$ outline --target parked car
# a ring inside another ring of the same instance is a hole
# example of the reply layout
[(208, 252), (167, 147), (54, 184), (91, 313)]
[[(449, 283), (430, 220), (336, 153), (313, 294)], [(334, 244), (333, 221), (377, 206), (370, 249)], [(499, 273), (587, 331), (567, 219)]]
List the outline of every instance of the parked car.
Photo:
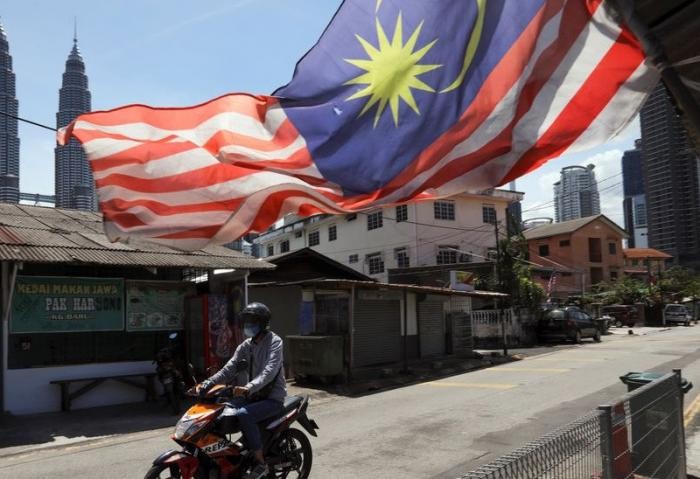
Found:
[(569, 340), (579, 343), (585, 338), (591, 338), (598, 343), (601, 339), (601, 331), (596, 325), (594, 320), (587, 314), (577, 307), (569, 306), (550, 310), (545, 312), (543, 318), (538, 321), (537, 330), (537, 335), (540, 340)]
[(605, 306), (601, 308), (601, 314), (604, 315), (611, 316), (613, 319), (612, 325), (616, 327), (622, 327), (624, 326), (633, 327), (636, 323), (638, 319), (638, 311), (636, 307), (631, 305), (611, 305), (609, 306)]
[(664, 318), (666, 324), (671, 323), (680, 324), (684, 324), (685, 326), (689, 326), (692, 319), (691, 313), (686, 306), (679, 304), (667, 304), (664, 308), (663, 314)]

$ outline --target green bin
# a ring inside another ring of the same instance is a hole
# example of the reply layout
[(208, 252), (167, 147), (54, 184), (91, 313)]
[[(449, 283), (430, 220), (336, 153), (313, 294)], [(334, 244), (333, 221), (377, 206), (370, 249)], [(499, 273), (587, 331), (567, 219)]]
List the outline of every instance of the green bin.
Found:
[[(678, 407), (682, 412), (682, 395), (680, 406), (674, 401), (665, 400), (655, 388), (640, 392), (629, 398), (628, 425), (630, 429), (630, 442), (631, 462), (637, 474), (652, 477), (671, 477), (673, 463), (666, 460), (674, 452), (674, 441), (666, 439), (666, 435), (673, 430), (674, 422), (678, 420)], [(636, 390), (662, 377), (668, 373), (646, 372), (630, 372), (619, 378), (627, 386), (629, 392)], [(686, 394), (692, 387), (692, 383), (681, 377), (681, 390)]]
[[(628, 386), (628, 392), (635, 390), (665, 375), (667, 373), (647, 372), (629, 372), (625, 375), (620, 377), (621, 381)], [(692, 383), (683, 378), (681, 380), (681, 388), (683, 392), (687, 394), (690, 389), (692, 389)]]

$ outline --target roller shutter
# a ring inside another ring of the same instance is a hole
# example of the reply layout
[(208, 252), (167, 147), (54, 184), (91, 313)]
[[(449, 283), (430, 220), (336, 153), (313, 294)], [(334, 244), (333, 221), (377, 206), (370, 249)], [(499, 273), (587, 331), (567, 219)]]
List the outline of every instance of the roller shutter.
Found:
[(445, 326), (443, 306), (444, 302), (442, 298), (438, 296), (429, 296), (423, 301), (418, 303), (418, 310), (419, 336), (421, 357), (441, 355), (445, 353)]
[(355, 302), (354, 317), (354, 337), (353, 352), (354, 366), (358, 367), (397, 362), (401, 360), (400, 313), (400, 301), (394, 300), (359, 300)]

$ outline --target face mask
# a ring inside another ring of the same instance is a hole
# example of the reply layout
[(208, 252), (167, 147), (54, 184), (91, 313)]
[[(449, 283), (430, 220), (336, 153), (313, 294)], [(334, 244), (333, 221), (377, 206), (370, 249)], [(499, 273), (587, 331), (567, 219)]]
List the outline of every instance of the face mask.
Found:
[(244, 335), (249, 338), (252, 338), (256, 336), (260, 331), (260, 325), (257, 323), (246, 323), (248, 322), (244, 323)]

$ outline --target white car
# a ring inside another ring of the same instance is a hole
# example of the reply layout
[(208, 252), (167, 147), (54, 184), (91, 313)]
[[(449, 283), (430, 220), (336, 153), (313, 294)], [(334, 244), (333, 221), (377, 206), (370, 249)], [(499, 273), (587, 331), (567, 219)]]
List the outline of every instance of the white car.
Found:
[(669, 304), (664, 307), (664, 323), (667, 324), (669, 323), (684, 324), (685, 326), (689, 326), (692, 319), (690, 312), (685, 306), (678, 304)]

